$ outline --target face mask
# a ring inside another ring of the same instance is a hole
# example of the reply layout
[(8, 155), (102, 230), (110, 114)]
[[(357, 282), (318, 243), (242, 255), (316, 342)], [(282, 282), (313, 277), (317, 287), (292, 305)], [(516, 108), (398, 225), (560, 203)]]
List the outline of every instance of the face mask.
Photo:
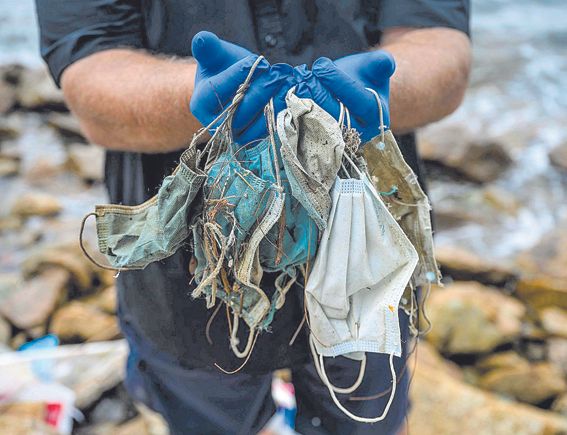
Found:
[(277, 121), (277, 131), (281, 144), (281, 153), (284, 167), (288, 177), (292, 194), (303, 206), (321, 230), (326, 227), (328, 214), (331, 208), (331, 201), (329, 193), (341, 164), (343, 150), (345, 146), (340, 126), (332, 116), (315, 104), (312, 100), (299, 98), (293, 93), (293, 87), (286, 96), (287, 108), (278, 114)]
[[(95, 208), (96, 226), (99, 250), (107, 259), (114, 270), (142, 269), (150, 263), (169, 257), (182, 245), (190, 233), (190, 222), (197, 214), (193, 203), (206, 177), (196, 166), (195, 149), (189, 149), (181, 155), (180, 163), (172, 175), (165, 178), (156, 196), (138, 206), (108, 205), (99, 205)], [(91, 214), (85, 216), (83, 223)]]
[(420, 186), (416, 175), (405, 161), (392, 133), (388, 130), (382, 135), (377, 136), (363, 145), (363, 155), (366, 162), (370, 178), (377, 191), (384, 192), (381, 196), (391, 213), (417, 250), (419, 261), (412, 278), (413, 287), (428, 285), (432, 283), (439, 284), (440, 276), (434, 254), (434, 248), (430, 215), (431, 208), (427, 197)]
[(318, 253), (306, 286), (307, 302), (311, 328), (318, 353), (324, 356), (349, 356), (355, 359), (361, 359), (361, 352), (371, 352), (401, 355), (401, 346), (398, 315), (399, 301), (417, 263), (417, 254), (410, 243), (366, 178), (360, 179), (337, 179), (332, 192), (333, 204), (327, 228), (322, 236)]
[[(277, 224), (273, 226), (260, 243), (259, 253), (262, 266), (266, 272), (284, 272), (291, 276), (295, 275), (295, 267), (306, 263), (314, 259), (317, 249), (318, 229), (306, 210), (292, 194), (289, 180), (282, 163), (281, 153), (274, 159), (274, 148), (269, 138), (250, 148), (243, 149), (240, 153), (239, 160), (257, 176), (276, 184), (279, 176), (280, 184), (285, 195), (284, 209), (281, 217)], [(275, 149), (280, 149), (280, 142), (278, 136), (274, 135), (273, 139), (276, 145)], [(277, 176), (274, 164), (279, 162), (279, 173)], [(270, 119), (268, 114), (266, 119)]]
[(282, 212), (284, 197), (281, 191), (274, 184), (260, 178), (240, 164), (234, 156), (234, 152), (230, 151), (223, 154), (213, 163), (207, 174), (207, 179), (203, 189), (205, 200), (202, 218), (194, 232), (195, 250), (198, 265), (195, 276), (198, 286), (193, 292), (193, 298), (205, 293), (208, 307), (214, 307), (217, 295), (236, 311), (246, 322), (251, 329), (257, 328), (270, 309), (270, 301), (259, 287), (262, 274), (262, 270), (257, 261), (259, 243), (264, 234), (269, 231), (277, 221)]

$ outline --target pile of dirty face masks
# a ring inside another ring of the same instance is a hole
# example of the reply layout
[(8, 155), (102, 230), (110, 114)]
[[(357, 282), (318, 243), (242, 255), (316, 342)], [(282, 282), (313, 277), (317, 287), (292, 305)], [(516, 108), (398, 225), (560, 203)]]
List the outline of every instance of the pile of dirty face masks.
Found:
[[(405, 162), (391, 132), (384, 129), (380, 98), (375, 94), (381, 121), (380, 134), (361, 146), (359, 136), (350, 126), (348, 110), (342, 106), (338, 122), (311, 100), (297, 97), (292, 87), (286, 97), (287, 107), (275, 117), (272, 102), (265, 109), (269, 137), (242, 147), (231, 140), (231, 120), (248, 87), (259, 58), (231, 103), (211, 124), (196, 135), (172, 175), (166, 177), (156, 196), (139, 206), (104, 205), (94, 208), (99, 249), (116, 270), (138, 269), (169, 256), (192, 238), (193, 254), (197, 261), (193, 297), (206, 297), (207, 308), (224, 303), (232, 313), (230, 340), (232, 350), (240, 359), (249, 357), (259, 332), (268, 328), (276, 311), (284, 305), (287, 291), (303, 287), (314, 363), (320, 376), (338, 407), (353, 419), (365, 422), (376, 422), (385, 418), (395, 393), (396, 383), (393, 358), (402, 354), (398, 314), (400, 303), (410, 316), (412, 332), (418, 334), (417, 288), (439, 282), (438, 270), (434, 259), (428, 200), (418, 184), (416, 176)], [(334, 393), (351, 393), (362, 383), (368, 351), (389, 354), (393, 385), (387, 406), (382, 415), (374, 419), (357, 417), (344, 408)], [(344, 356), (361, 362), (358, 380), (349, 388), (337, 388), (330, 383), (325, 371), (324, 357)], [(263, 272), (276, 272), (275, 292), (269, 299), (262, 287)], [(241, 318), (249, 328), (248, 340), (243, 349), (239, 348), (237, 333)], [(202, 148), (202, 138), (212, 125), (217, 128)]]

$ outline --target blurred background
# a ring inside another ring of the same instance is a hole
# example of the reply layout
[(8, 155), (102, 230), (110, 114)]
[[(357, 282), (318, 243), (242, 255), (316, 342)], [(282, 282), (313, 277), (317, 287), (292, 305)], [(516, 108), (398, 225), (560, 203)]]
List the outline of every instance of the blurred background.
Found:
[[(434, 327), (416, 351), (409, 425), (411, 434), (567, 434), (567, 98), (567, 8), (564, 0), (473, 0), (474, 69), (465, 102), (454, 115), (419, 132), (419, 147), (426, 164), (436, 229), (437, 256), (444, 274), (445, 288), (433, 288), (426, 308)], [(127, 349), (116, 326), (113, 274), (93, 268), (80, 253), (77, 242), (81, 218), (97, 204), (106, 202), (102, 181), (104, 157), (102, 150), (86, 142), (39, 58), (34, 3), (30, 0), (0, 2), (0, 305), (0, 433), (16, 434), (68, 432), (71, 417), (75, 417), (74, 432), (84, 434), (123, 434), (166, 433), (152, 415), (131, 403), (121, 385)]]

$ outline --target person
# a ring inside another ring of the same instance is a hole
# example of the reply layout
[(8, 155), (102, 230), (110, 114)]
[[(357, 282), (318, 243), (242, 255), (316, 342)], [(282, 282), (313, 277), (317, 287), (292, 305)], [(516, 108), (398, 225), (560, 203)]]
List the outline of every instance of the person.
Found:
[[(390, 125), (407, 160), (423, 183), (413, 130), (454, 112), (463, 98), (470, 67), (469, 0), (251, 0), (245, 3), (226, 0), (66, 0), (38, 0), (36, 4), (41, 37), (41, 53), (88, 140), (106, 149), (105, 180), (111, 203), (136, 205), (155, 195), (163, 178), (171, 172), (194, 133), (228, 104), (240, 81), (248, 72), (256, 53), (268, 59), (260, 65), (234, 121), (235, 138), (242, 144), (265, 134), (262, 107), (272, 98), (280, 111), (287, 88), (295, 85), (299, 96), (309, 97), (335, 117), (339, 99), (348, 107), (365, 140), (375, 133), (376, 100), (371, 109), (365, 87), (374, 88), (389, 109)], [(408, 410), (409, 377), (404, 358), (395, 360), (399, 384), (391, 410), (384, 422), (368, 425), (354, 422), (337, 410), (310, 360), (305, 326), (290, 346), (290, 341), (303, 316), (302, 290), (298, 287), (291, 288), (284, 306), (276, 315), (269, 332), (260, 335), (250, 360), (238, 374), (226, 375), (214, 367), (215, 363), (229, 371), (242, 364), (229, 349), (226, 317), (219, 315), (204, 332), (211, 315), (203, 300), (191, 300), (191, 251), (188, 245), (163, 261), (153, 263), (143, 270), (123, 272), (117, 278), (120, 324), (130, 345), (126, 384), (133, 397), (163, 414), (174, 434), (257, 433), (275, 411), (270, 397), (271, 371), (285, 367), (291, 368), (298, 402), (297, 431), (301, 433), (395, 433), (402, 430)], [(351, 397), (340, 395), (346, 406), (358, 415), (380, 415), (391, 387), (387, 355), (371, 354), (364, 382)], [(358, 363), (340, 357), (327, 361), (327, 373), (335, 385), (350, 385), (358, 372)], [(400, 314), (404, 342), (408, 341), (407, 315)], [(274, 276), (264, 276), (267, 288)]]

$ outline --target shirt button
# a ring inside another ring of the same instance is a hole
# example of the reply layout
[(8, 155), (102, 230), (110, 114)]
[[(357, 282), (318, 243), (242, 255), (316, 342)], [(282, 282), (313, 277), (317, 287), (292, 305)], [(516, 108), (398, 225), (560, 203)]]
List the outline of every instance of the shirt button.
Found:
[(264, 38), (264, 40), (269, 47), (275, 47), (277, 43), (277, 38), (272, 34), (267, 34)]

